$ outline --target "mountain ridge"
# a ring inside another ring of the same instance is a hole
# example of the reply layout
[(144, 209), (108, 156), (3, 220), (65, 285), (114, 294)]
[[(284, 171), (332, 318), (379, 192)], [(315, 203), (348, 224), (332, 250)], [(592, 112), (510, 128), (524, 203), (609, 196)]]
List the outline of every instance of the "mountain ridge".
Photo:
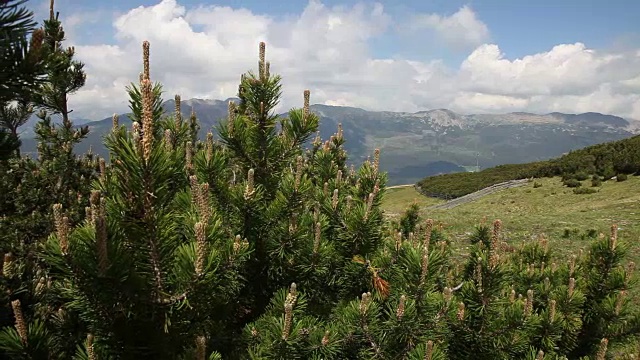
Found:
[[(475, 122), (506, 122), (516, 124), (541, 123), (540, 119), (545, 119), (547, 123), (560, 123), (622, 128), (635, 133), (640, 133), (640, 120), (626, 118), (614, 115), (595, 112), (573, 113), (552, 112), (544, 114), (520, 111), (503, 113), (480, 113), (462, 114), (446, 108), (438, 108), (413, 112), (399, 111), (374, 111), (352, 106), (341, 106), (321, 104), (314, 104), (310, 107), (323, 116), (322, 109), (339, 109), (347, 111), (355, 111), (361, 113), (396, 114), (406, 117), (419, 117), (428, 116), (437, 123), (444, 122), (439, 125), (460, 126), (460, 122), (451, 120), (465, 120)], [(181, 100), (181, 104), (188, 107), (205, 106), (227, 107), (229, 101), (239, 102), (238, 98), (232, 97), (224, 100), (195, 98)], [(92, 120), (84, 118), (76, 119), (73, 121), (79, 125), (92, 125), (98, 122), (111, 121), (111, 116), (97, 120)], [(168, 111), (172, 111), (176, 104), (172, 98), (163, 102), (163, 107)], [(27, 129), (37, 121), (35, 114), (26, 126)], [(118, 116), (127, 116), (126, 112)], [(197, 117), (203, 115), (196, 112)]]
[[(448, 109), (434, 109), (415, 112), (371, 111), (355, 107), (314, 104), (310, 109), (320, 117), (320, 136), (325, 139), (333, 134), (341, 123), (343, 127), (347, 150), (356, 164), (370, 156), (375, 148), (381, 148), (381, 168), (389, 173), (390, 184), (411, 183), (430, 175), (489, 167), (507, 163), (521, 163), (547, 159), (582, 147), (629, 137), (640, 132), (640, 122), (616, 116), (597, 113), (569, 114), (560, 113), (536, 114), (524, 112), (516, 112), (500, 114), (460, 114)], [(181, 101), (181, 110), (185, 118), (194, 110), (201, 124), (201, 139), (227, 115), (229, 101), (239, 101), (236, 97), (223, 100), (194, 98)], [(111, 129), (112, 119), (108, 118), (82, 123), (90, 129), (89, 138), (78, 146), (77, 151), (84, 152), (91, 146), (96, 154), (104, 154), (101, 136)], [(23, 135), (23, 149), (24, 153), (35, 152), (35, 140)], [(175, 111), (175, 100), (169, 99), (162, 104), (168, 115)], [(120, 124), (129, 124), (129, 118), (124, 114), (120, 116)]]

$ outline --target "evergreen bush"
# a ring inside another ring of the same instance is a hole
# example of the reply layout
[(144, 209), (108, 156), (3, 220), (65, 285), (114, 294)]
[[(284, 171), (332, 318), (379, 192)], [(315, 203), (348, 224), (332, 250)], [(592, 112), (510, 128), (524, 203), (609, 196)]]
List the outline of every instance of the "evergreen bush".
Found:
[(578, 188), (574, 188), (573, 191), (574, 194), (592, 194), (597, 192), (599, 191), (593, 188), (589, 188), (579, 187)]
[(583, 172), (577, 172), (579, 173), (575, 174), (575, 179), (579, 181), (583, 181), (588, 179), (589, 177), (587, 173)]
[(582, 186), (582, 183), (578, 180), (574, 178), (573, 178), (563, 181), (563, 185), (564, 185), (570, 188), (577, 188)]

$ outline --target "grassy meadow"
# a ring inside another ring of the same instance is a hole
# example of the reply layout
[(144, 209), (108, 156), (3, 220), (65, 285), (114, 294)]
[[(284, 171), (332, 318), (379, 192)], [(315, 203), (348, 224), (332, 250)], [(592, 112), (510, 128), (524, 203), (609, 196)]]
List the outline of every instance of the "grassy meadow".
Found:
[[(609, 236), (611, 224), (615, 222), (619, 225), (618, 238), (630, 246), (629, 259), (640, 264), (640, 176), (629, 176), (628, 180), (622, 182), (610, 181), (604, 182), (596, 194), (574, 194), (573, 189), (563, 186), (560, 177), (535, 179), (541, 186), (534, 189), (534, 181), (521, 187), (504, 190), (447, 210), (429, 210), (428, 206), (443, 203), (443, 200), (425, 197), (417, 192), (413, 187), (397, 188), (387, 190), (383, 205), (388, 217), (399, 217), (407, 206), (415, 201), (422, 207), (422, 216), (443, 225), (447, 236), (452, 240), (457, 255), (464, 255), (468, 247), (467, 236), (484, 218), (488, 222), (498, 219), (503, 220), (504, 238), (509, 244), (518, 246), (523, 241), (535, 240), (539, 234), (545, 234), (559, 258), (585, 248), (590, 244), (591, 236), (597, 236), (601, 233)], [(583, 187), (591, 187), (591, 181), (583, 181)]]

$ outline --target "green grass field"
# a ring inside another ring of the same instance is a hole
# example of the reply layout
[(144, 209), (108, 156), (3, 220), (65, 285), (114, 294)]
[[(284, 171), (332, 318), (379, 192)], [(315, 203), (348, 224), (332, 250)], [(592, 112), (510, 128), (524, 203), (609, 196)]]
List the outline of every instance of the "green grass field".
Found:
[[(523, 241), (530, 241), (537, 238), (538, 234), (545, 234), (560, 258), (569, 253), (577, 252), (581, 248), (586, 248), (592, 240), (584, 235), (590, 228), (608, 236), (611, 224), (615, 222), (619, 225), (618, 237), (630, 245), (629, 259), (640, 264), (640, 177), (630, 176), (628, 180), (623, 182), (609, 181), (605, 182), (598, 193), (579, 195), (573, 193), (572, 189), (562, 186), (560, 178), (535, 179), (543, 186), (534, 189), (532, 182), (520, 187), (498, 192), (448, 210), (427, 210), (428, 207), (445, 201), (422, 196), (412, 187), (393, 189), (387, 191), (383, 206), (388, 217), (398, 217), (412, 201), (417, 201), (423, 210), (422, 215), (444, 225), (445, 232), (452, 241), (457, 255), (464, 255), (468, 245), (466, 238), (473, 228), (485, 218), (487, 223), (500, 218), (503, 222), (505, 241), (513, 245), (518, 245)], [(565, 229), (570, 229), (570, 237), (564, 237)], [(590, 181), (584, 181), (582, 186), (591, 187)], [(572, 232), (576, 228), (578, 233)]]
[[(389, 189), (382, 204), (388, 217), (398, 217), (414, 200), (422, 207), (422, 217), (433, 219), (435, 223), (443, 224), (447, 237), (451, 238), (455, 257), (461, 260), (468, 253), (469, 245), (468, 236), (475, 226), (485, 218), (487, 223), (500, 218), (503, 222), (504, 240), (513, 245), (518, 245), (525, 241), (535, 241), (540, 233), (546, 235), (559, 263), (568, 259), (569, 254), (576, 253), (581, 249), (586, 250), (592, 240), (584, 235), (590, 228), (609, 236), (611, 225), (615, 222), (619, 225), (618, 238), (629, 245), (628, 260), (640, 264), (640, 176), (630, 176), (627, 181), (620, 182), (612, 181), (605, 182), (598, 193), (581, 195), (574, 194), (572, 189), (563, 186), (559, 177), (554, 178), (536, 179), (542, 186), (534, 189), (532, 181), (521, 187), (504, 190), (448, 210), (427, 210), (429, 206), (446, 202), (442, 200), (423, 196), (412, 187)], [(636, 286), (630, 290), (635, 304), (640, 305), (640, 287)], [(637, 345), (632, 344), (627, 348), (622, 348), (613, 357), (618, 359), (620, 354), (637, 351)], [(590, 181), (584, 181), (582, 186), (591, 187)], [(570, 236), (564, 237), (565, 229), (570, 229)], [(571, 232), (572, 229), (577, 229), (578, 233)]]

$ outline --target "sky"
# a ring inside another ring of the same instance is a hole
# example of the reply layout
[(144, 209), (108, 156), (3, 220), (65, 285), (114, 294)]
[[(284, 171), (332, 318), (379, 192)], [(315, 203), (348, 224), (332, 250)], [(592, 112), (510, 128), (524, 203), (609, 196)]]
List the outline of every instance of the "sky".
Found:
[[(258, 44), (263, 40), (267, 45), (267, 60), (271, 62), (271, 73), (282, 75), (283, 93), (280, 110), (301, 106), (305, 88), (311, 90), (311, 103), (359, 107), (376, 111), (416, 111), (445, 108), (464, 114), (524, 111), (543, 114), (556, 111), (569, 113), (598, 112), (640, 120), (640, 24), (637, 20), (640, 1), (618, 0), (408, 0), (355, 1), (349, 0), (268, 1), (264, 0), (57, 0), (55, 5), (67, 34), (67, 45), (75, 47), (78, 59), (85, 62), (87, 85), (68, 99), (75, 116), (87, 119), (100, 119), (127, 111), (128, 101), (125, 86), (137, 80), (142, 67), (142, 42), (147, 39), (151, 45), (151, 79), (163, 83), (167, 100), (179, 93), (182, 98), (225, 99), (236, 95), (240, 75), (249, 70), (257, 70)], [(27, 3), (39, 21), (48, 16), (49, 0), (31, 0)]]

